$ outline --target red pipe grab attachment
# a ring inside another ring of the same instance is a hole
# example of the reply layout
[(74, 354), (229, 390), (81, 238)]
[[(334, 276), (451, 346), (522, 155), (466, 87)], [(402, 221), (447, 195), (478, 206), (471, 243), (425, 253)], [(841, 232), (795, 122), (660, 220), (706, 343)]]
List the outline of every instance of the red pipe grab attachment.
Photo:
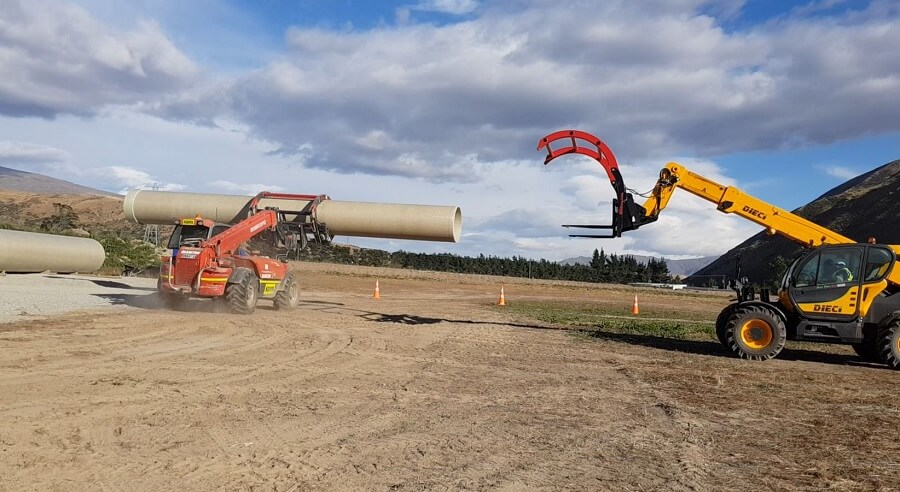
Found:
[[(575, 153), (584, 155), (592, 158), (604, 169), (616, 194), (613, 203), (612, 223), (608, 225), (562, 225), (567, 228), (606, 229), (611, 231), (611, 235), (596, 235), (576, 234), (569, 237), (602, 238), (620, 237), (622, 232), (636, 229), (645, 223), (655, 220), (647, 217), (644, 208), (635, 204), (632, 195), (625, 186), (616, 158), (610, 148), (599, 138), (589, 133), (576, 130), (562, 130), (550, 134), (542, 138), (538, 143), (537, 150), (546, 149), (547, 155), (544, 162), (545, 166), (558, 157)], [(551, 144), (560, 140), (567, 140), (571, 142), (569, 146), (552, 149)], [(579, 141), (584, 141), (588, 145), (579, 145)]]

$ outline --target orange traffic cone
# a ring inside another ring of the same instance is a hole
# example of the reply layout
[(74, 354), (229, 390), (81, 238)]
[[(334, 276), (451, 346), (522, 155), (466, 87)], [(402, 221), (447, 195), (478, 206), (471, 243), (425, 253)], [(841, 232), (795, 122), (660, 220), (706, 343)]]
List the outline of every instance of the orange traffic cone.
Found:
[(506, 305), (504, 288), (505, 287), (501, 286), (500, 296), (497, 305), (501, 306), (505, 306)]
[(374, 291), (372, 298), (378, 300), (376, 299), (380, 299), (380, 293), (379, 282), (376, 278), (376, 281)]
[(639, 315), (639, 313), (638, 296), (635, 294), (631, 311), (631, 314), (635, 316)]

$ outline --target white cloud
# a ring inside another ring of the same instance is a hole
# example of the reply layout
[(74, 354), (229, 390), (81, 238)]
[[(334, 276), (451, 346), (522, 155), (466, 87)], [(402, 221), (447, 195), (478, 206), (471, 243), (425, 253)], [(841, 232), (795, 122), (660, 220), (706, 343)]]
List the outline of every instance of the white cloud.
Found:
[(128, 190), (135, 189), (156, 189), (160, 191), (178, 191), (186, 189), (185, 185), (174, 183), (167, 183), (157, 179), (147, 172), (137, 169), (125, 166), (110, 166), (108, 167), (91, 170), (94, 174), (98, 174), (103, 176), (108, 180), (116, 184), (125, 187), (118, 192), (124, 195)]
[(479, 4), (478, 0), (425, 0), (409, 7), (411, 9), (432, 12), (436, 12), (455, 15), (462, 15), (471, 13), (477, 9)]
[(0, 141), (0, 164), (12, 164), (28, 166), (34, 164), (43, 164), (67, 161), (72, 157), (70, 153), (64, 150), (44, 145), (22, 142), (4, 141)]
[[(297, 160), (305, 165), (337, 172), (404, 176), (442, 182), (480, 180), (479, 168), (504, 159), (527, 159), (535, 137), (559, 127), (576, 126), (601, 132), (625, 160), (662, 157), (677, 151), (705, 155), (835, 141), (898, 130), (900, 107), (883, 103), (900, 89), (900, 30), (893, 29), (899, 11), (889, 3), (875, 2), (865, 10), (839, 19), (795, 16), (749, 30), (727, 32), (707, 10), (733, 17), (743, 3), (735, 0), (720, 4), (699, 0), (672, 2), (573, 2), (566, 10), (544, 0), (521, 1), (514, 9), (497, 2), (435, 0), (419, 2), (416, 7), (449, 12), (479, 12), (469, 21), (440, 26), (415, 24), (361, 31), (295, 28), (286, 33), (288, 52), (263, 68), (197, 86), (198, 69), (152, 21), (139, 22), (131, 29), (115, 29), (97, 22), (86, 10), (63, 3), (53, 10), (42, 0), (27, 3), (8, 0), (0, 18), (0, 36), (8, 40), (0, 70), (13, 75), (0, 82), (0, 114), (51, 116), (60, 112), (89, 113), (110, 104), (133, 104), (164, 117), (212, 125), (224, 117), (242, 122), (254, 138), (272, 142), (282, 155), (313, 148)], [(587, 12), (603, 22), (572, 23), (572, 10)]]
[(91, 115), (108, 104), (130, 104), (187, 88), (196, 78), (200, 71), (194, 63), (178, 50), (153, 21), (142, 21), (129, 31), (117, 31), (96, 21), (86, 10), (68, 3), (43, 0), (1, 0), (0, 5), (0, 98), (0, 114), (51, 118), (61, 113)]
[(395, 10), (395, 22), (398, 26), (402, 26), (406, 25), (410, 22), (411, 18), (411, 13), (409, 8), (401, 7)]
[[(531, 159), (534, 141), (545, 132), (573, 126), (596, 131), (613, 144), (623, 161), (663, 158), (676, 152), (706, 155), (824, 143), (899, 130), (900, 106), (885, 104), (900, 88), (900, 32), (891, 28), (900, 14), (881, 11), (875, 3), (867, 11), (840, 19), (791, 17), (749, 30), (729, 32), (699, 9), (709, 7), (708, 2), (575, 2), (567, 9), (549, 8), (551, 3), (533, 0), (511, 10), (491, 1), (470, 21), (441, 26), (414, 24), (363, 31), (331, 31), (318, 28), (292, 28), (286, 35), (289, 52), (268, 66), (204, 93), (188, 102), (174, 98), (156, 106), (156, 115), (187, 119), (214, 110), (246, 123), (254, 137), (277, 143), (285, 155), (298, 148), (314, 149), (303, 155), (303, 165), (337, 172), (403, 176), (440, 182), (482, 179), (482, 167), (507, 159)], [(571, 10), (584, 10), (603, 22), (571, 23)], [(734, 15), (742, 2), (721, 4), (723, 16)]]
[(850, 168), (841, 166), (823, 166), (823, 168), (828, 175), (838, 178), (845, 181), (853, 178), (857, 176), (861, 173)]
[(210, 183), (210, 187), (223, 191), (231, 193), (239, 193), (245, 195), (255, 195), (263, 191), (278, 192), (285, 192), (286, 188), (275, 185), (237, 183), (225, 180), (219, 180)]

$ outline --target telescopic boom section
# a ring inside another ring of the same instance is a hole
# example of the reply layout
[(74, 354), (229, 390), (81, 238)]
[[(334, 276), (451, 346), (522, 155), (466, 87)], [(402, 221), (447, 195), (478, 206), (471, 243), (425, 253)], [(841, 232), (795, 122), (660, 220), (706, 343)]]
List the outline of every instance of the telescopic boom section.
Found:
[(650, 197), (644, 204), (648, 222), (655, 221), (660, 213), (667, 205), (676, 187), (716, 204), (717, 209), (722, 212), (735, 214), (763, 226), (770, 235), (779, 234), (806, 247), (813, 247), (823, 245), (857, 243), (855, 241), (785, 210), (747, 194), (735, 187), (725, 186), (689, 171), (679, 164), (672, 162), (664, 167)]
[(234, 253), (244, 242), (249, 240), (269, 229), (273, 229), (278, 222), (278, 215), (276, 211), (272, 210), (265, 210), (257, 213), (250, 217), (238, 223), (219, 234), (202, 243), (200, 247), (213, 249), (217, 256)]

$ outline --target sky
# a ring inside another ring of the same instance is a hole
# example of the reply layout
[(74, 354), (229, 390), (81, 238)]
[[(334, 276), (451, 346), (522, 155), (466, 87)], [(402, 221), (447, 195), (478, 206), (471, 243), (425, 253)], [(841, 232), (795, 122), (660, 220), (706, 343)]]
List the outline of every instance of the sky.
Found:
[(0, 0), (0, 166), (36, 172), (113, 192), (157, 186), (164, 190), (238, 194), (272, 191), (326, 194), (337, 200), (461, 206), (464, 218), (462, 240), (456, 244), (340, 237), (335, 240), (379, 249), (558, 259), (590, 255), (593, 250), (680, 258), (720, 255), (760, 229), (745, 220), (717, 212), (712, 204), (678, 191), (658, 222), (614, 240), (570, 239), (560, 223), (609, 223), (613, 192), (601, 168), (585, 157), (566, 156), (545, 167), (538, 139), (558, 129), (580, 129), (601, 137), (615, 153), (627, 186), (643, 192), (651, 189), (660, 169), (670, 161), (791, 210), (849, 179), (900, 157), (900, 3), (893, 0), (720, 1), (688, 0), (551, 1), (547, 0), (419, 0), (397, 1), (325, 0)]

